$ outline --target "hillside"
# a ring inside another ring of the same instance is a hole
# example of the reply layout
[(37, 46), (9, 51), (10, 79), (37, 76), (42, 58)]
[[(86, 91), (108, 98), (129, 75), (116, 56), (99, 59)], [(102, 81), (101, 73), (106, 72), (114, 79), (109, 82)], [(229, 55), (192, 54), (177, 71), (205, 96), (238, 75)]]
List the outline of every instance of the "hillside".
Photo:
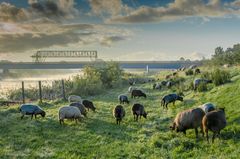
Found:
[[(175, 106), (169, 103), (169, 109), (164, 111), (160, 104), (162, 96), (174, 90), (165, 89), (160, 91), (152, 89), (152, 83), (138, 84), (137, 87), (144, 89), (148, 95), (147, 99), (139, 99), (131, 100), (130, 105), (124, 105), (126, 111), (126, 115), (121, 125), (116, 125), (112, 113), (112, 108), (118, 104), (117, 96), (128, 91), (128, 85), (91, 98), (97, 107), (97, 112), (88, 112), (88, 118), (77, 124), (71, 121), (66, 121), (64, 126), (61, 126), (58, 121), (58, 110), (60, 106), (67, 105), (67, 103), (53, 104), (43, 105), (42, 108), (46, 109), (47, 115), (43, 120), (40, 116), (37, 120), (30, 120), (29, 116), (21, 120), (18, 111), (18, 106), (8, 107), (0, 107), (0, 158), (84, 158), (184, 158), (239, 158), (240, 152), (240, 112), (240, 77), (239, 68), (231, 68), (232, 82), (217, 87), (210, 85), (210, 90), (202, 93), (191, 91), (185, 91), (184, 103), (177, 101)], [(225, 107), (228, 125), (221, 133), (221, 139), (217, 138), (214, 144), (208, 144), (205, 138), (201, 137), (196, 141), (194, 130), (188, 130), (186, 136), (181, 133), (171, 132), (169, 128), (171, 122), (177, 113), (188, 108), (200, 105), (206, 102), (211, 102), (215, 104), (219, 107)], [(143, 118), (138, 122), (133, 121), (133, 116), (131, 112), (131, 107), (134, 102), (138, 102), (143, 103), (148, 114), (147, 120)], [(179, 75), (184, 77), (190, 82), (194, 77), (185, 77), (183, 73)], [(162, 78), (168, 73), (164, 72), (157, 76)]]

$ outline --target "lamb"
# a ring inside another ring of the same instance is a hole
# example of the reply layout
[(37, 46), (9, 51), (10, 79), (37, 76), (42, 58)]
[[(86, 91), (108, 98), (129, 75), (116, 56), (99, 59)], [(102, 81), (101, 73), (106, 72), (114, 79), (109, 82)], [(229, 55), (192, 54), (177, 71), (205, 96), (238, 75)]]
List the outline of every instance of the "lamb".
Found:
[(119, 99), (120, 104), (124, 104), (125, 103), (129, 104), (129, 101), (127, 96), (123, 94), (122, 94), (118, 96), (118, 101)]
[(113, 117), (117, 118), (116, 119), (116, 124), (119, 125), (120, 125), (120, 123), (125, 115), (125, 111), (122, 105), (117, 105), (113, 110)]
[(202, 127), (201, 123), (203, 118), (205, 114), (203, 110), (200, 108), (194, 108), (192, 109), (186, 110), (177, 114), (172, 125), (173, 126), (170, 126), (171, 129), (176, 131), (177, 132), (183, 132), (186, 136), (186, 130), (189, 129), (195, 129), (196, 138), (198, 138), (198, 127), (201, 127), (201, 131), (203, 135)]
[(77, 120), (81, 121), (79, 120), (83, 117), (80, 111), (77, 107), (71, 106), (64, 106), (60, 108), (59, 111), (59, 119), (60, 125), (63, 124), (64, 124), (64, 119), (72, 119), (76, 121), (77, 124)]
[(82, 100), (80, 96), (75, 95), (71, 95), (68, 97), (68, 101), (69, 103), (76, 102), (82, 103)]
[(96, 108), (93, 103), (92, 101), (87, 100), (83, 100), (82, 103), (87, 109), (89, 112), (89, 108), (90, 109), (95, 112)]
[(36, 105), (30, 104), (24, 104), (20, 106), (20, 110), (19, 108), (21, 115), (22, 113), (21, 119), (23, 119), (24, 115), (31, 115), (31, 120), (33, 119), (33, 115), (34, 115), (36, 120), (37, 115), (42, 115), (40, 116), (45, 117), (46, 114), (44, 110), (43, 112), (43, 109), (40, 107)]
[(161, 107), (162, 105), (164, 109), (164, 105), (165, 106), (167, 110), (169, 108), (167, 107), (169, 103), (173, 102), (173, 105), (175, 105), (175, 102), (176, 100), (183, 101), (183, 97), (180, 96), (176, 94), (167, 94), (169, 95), (165, 95), (162, 99), (161, 103)]
[(138, 121), (138, 117), (140, 116), (140, 120), (142, 115), (144, 118), (147, 118), (147, 114), (144, 109), (144, 106), (138, 103), (135, 103), (132, 108), (132, 111), (134, 118), (135, 121)]
[(199, 107), (206, 113), (210, 112), (211, 111), (215, 110), (215, 106), (211, 103), (206, 103), (200, 106)]
[(145, 97), (146, 98), (147, 97), (145, 93), (140, 90), (132, 90), (131, 97), (131, 98), (140, 97)]
[(195, 79), (193, 82), (194, 91), (195, 90), (197, 90), (197, 86), (198, 87), (200, 83), (207, 84), (208, 83), (212, 83), (212, 80), (203, 79), (201, 78), (197, 78), (199, 79)]
[(87, 112), (83, 104), (76, 102), (71, 103), (69, 106), (73, 106), (78, 108), (83, 116), (87, 117)]
[(206, 135), (207, 141), (209, 142), (208, 134), (208, 130), (212, 131), (213, 132), (212, 143), (214, 143), (214, 139), (216, 135), (220, 136), (220, 131), (224, 128), (225, 128), (227, 124), (225, 115), (225, 111), (224, 108), (220, 108), (219, 110), (215, 110), (207, 113), (203, 118), (202, 120), (202, 124), (204, 131), (204, 132)]

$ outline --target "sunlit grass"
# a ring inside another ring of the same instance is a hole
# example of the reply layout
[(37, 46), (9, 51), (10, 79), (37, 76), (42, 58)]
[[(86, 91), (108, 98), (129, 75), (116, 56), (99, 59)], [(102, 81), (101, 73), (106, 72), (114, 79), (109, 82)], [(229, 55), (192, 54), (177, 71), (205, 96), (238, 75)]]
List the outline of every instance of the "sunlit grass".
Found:
[[(125, 105), (126, 115), (120, 126), (116, 124), (112, 114), (112, 108), (118, 104), (117, 95), (127, 92), (128, 86), (108, 91), (106, 94), (99, 95), (91, 98), (94, 102), (97, 108), (95, 113), (91, 111), (88, 113), (88, 117), (77, 124), (72, 121), (66, 121), (64, 126), (61, 126), (58, 121), (58, 108), (68, 103), (44, 105), (42, 106), (47, 112), (46, 118), (39, 117), (37, 120), (31, 120), (29, 116), (20, 121), (20, 115), (18, 111), (18, 106), (0, 108), (0, 158), (82, 158), (173, 158), (239, 158), (240, 152), (239, 145), (240, 147), (240, 88), (239, 69), (234, 69), (232, 73), (234, 73), (233, 82), (218, 87), (210, 86), (212, 89), (202, 93), (190, 91), (185, 92), (184, 102), (176, 102), (175, 106), (169, 104), (169, 110), (163, 110), (160, 104), (162, 96), (173, 91), (168, 89), (160, 90), (152, 90), (152, 84), (136, 85), (145, 90), (148, 96), (147, 99), (131, 99), (131, 104)], [(188, 130), (186, 136), (180, 133), (171, 132), (168, 128), (177, 112), (196, 106), (206, 102), (211, 102), (215, 104), (219, 107), (225, 107), (228, 125), (222, 132), (222, 139), (216, 139), (214, 144), (208, 144), (205, 138), (200, 137), (200, 139), (196, 141), (194, 130)], [(131, 111), (131, 107), (134, 102), (139, 102), (143, 104), (148, 114), (148, 118), (135, 123)], [(189, 83), (194, 77), (187, 77)], [(160, 76), (168, 74), (164, 72)]]

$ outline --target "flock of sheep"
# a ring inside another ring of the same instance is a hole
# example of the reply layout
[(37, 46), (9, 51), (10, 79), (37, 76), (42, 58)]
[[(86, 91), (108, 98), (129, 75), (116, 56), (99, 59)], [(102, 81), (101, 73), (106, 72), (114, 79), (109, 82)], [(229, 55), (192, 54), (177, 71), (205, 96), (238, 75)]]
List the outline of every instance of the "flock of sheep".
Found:
[[(227, 124), (225, 116), (224, 108), (217, 109), (212, 103), (206, 103), (198, 107), (186, 110), (177, 114), (170, 128), (171, 130), (175, 130), (177, 132), (182, 132), (186, 135), (186, 130), (191, 129), (195, 129), (195, 134), (198, 139), (198, 129), (200, 126), (203, 137), (205, 132), (208, 142), (208, 132), (209, 130), (213, 132), (212, 142), (214, 142), (216, 135), (220, 135), (220, 132)], [(87, 116), (87, 110), (91, 109), (93, 112), (96, 109), (92, 101), (86, 100), (82, 100), (80, 96), (72, 95), (68, 97), (69, 104), (68, 106), (64, 106), (60, 108), (58, 113), (60, 125), (64, 123), (64, 119), (68, 119), (75, 120), (76, 122), (82, 118)], [(116, 119), (116, 123), (120, 125), (121, 122), (125, 115), (125, 107), (121, 104), (128, 104), (130, 103), (126, 94), (122, 94), (118, 96), (120, 104), (113, 108), (113, 117)], [(28, 104), (24, 104), (20, 106), (20, 111), (22, 115), (21, 119), (26, 115), (31, 115), (31, 119), (34, 116), (40, 115), (43, 117), (46, 115), (45, 111), (37, 105)], [(183, 102), (183, 98), (181, 95), (172, 93), (164, 96), (161, 101), (161, 105), (164, 109), (168, 109), (168, 103), (174, 103), (178, 100)], [(142, 117), (147, 118), (147, 113), (145, 110), (143, 105), (139, 103), (134, 103), (132, 107), (132, 112), (135, 121)], [(142, 97), (147, 98), (147, 95), (140, 89), (130, 86), (128, 91), (131, 95), (131, 98), (137, 98)], [(212, 82), (204, 79), (198, 79), (193, 82), (195, 90), (197, 86), (201, 82), (205, 83)], [(167, 82), (163, 83), (153, 85), (153, 89), (156, 89), (162, 85), (166, 85)]]

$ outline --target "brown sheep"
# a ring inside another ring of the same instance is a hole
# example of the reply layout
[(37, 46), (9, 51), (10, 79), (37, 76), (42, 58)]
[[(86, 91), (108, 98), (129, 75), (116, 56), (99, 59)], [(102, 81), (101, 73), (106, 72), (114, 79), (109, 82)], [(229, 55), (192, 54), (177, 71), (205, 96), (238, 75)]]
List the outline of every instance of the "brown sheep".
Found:
[(227, 124), (225, 116), (225, 112), (224, 108), (220, 108), (219, 110), (216, 110), (209, 112), (203, 117), (202, 124), (204, 131), (204, 132), (206, 135), (207, 141), (209, 142), (208, 134), (208, 130), (212, 131), (213, 132), (212, 143), (214, 143), (214, 139), (216, 135), (220, 136), (220, 131), (224, 128), (225, 128)]
[(116, 124), (119, 125), (120, 125), (121, 120), (122, 120), (125, 115), (125, 111), (122, 105), (117, 105), (113, 110), (113, 115), (116, 119)]
[(173, 124), (169, 127), (173, 130), (176, 130), (176, 132), (183, 132), (186, 136), (186, 130), (189, 129), (195, 129), (196, 138), (198, 138), (198, 127), (201, 127), (201, 130), (202, 134), (203, 134), (201, 122), (203, 118), (204, 114), (205, 115), (204, 111), (200, 108), (195, 108), (187, 110), (186, 110), (182, 112), (178, 113), (174, 120)]
[(147, 97), (145, 93), (140, 90), (132, 90), (131, 94), (131, 98), (139, 97), (143, 97), (146, 98)]
[(141, 120), (141, 116), (144, 116), (142, 117), (147, 118), (147, 114), (144, 109), (144, 106), (140, 104), (136, 103), (135, 103), (132, 108), (132, 111), (134, 118), (135, 121), (138, 121), (138, 117), (139, 115)]

